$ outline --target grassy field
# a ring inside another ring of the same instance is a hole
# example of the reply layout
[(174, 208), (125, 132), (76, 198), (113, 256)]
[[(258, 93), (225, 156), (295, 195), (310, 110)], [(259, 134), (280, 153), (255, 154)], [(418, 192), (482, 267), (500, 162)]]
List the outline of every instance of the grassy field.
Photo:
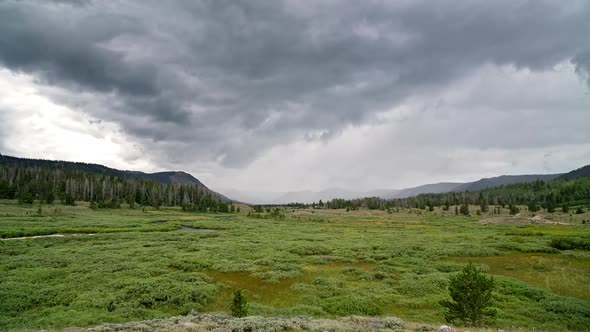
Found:
[[(14, 201), (0, 201), (0, 302), (0, 330), (34, 328), (57, 329), (68, 326), (87, 326), (107, 322), (122, 322), (168, 317), (195, 311), (228, 313), (232, 290), (244, 288), (250, 302), (250, 314), (266, 316), (307, 316), (330, 318), (352, 315), (375, 316), (396, 316), (406, 321), (439, 324), (445, 323), (438, 301), (447, 297), (448, 278), (470, 260), (495, 277), (498, 285), (494, 293), (498, 316), (494, 326), (510, 330), (515, 327), (540, 330), (586, 330), (590, 324), (590, 252), (586, 250), (557, 250), (548, 244), (557, 237), (583, 242), (590, 239), (590, 214), (537, 213), (536, 221), (526, 211), (512, 218), (505, 209), (501, 215), (457, 216), (440, 211), (404, 210), (399, 212), (326, 210), (285, 210), (286, 218), (280, 220), (248, 218), (244, 206), (241, 214), (194, 214), (175, 209), (146, 209), (90, 210), (85, 202), (73, 207), (57, 206), (19, 205)], [(16, 238), (60, 233), (61, 237)]]

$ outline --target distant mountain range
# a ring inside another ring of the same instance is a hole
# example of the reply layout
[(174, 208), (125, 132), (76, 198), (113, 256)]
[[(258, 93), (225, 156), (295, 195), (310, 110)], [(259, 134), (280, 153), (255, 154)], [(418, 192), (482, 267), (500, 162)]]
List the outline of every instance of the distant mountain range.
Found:
[(455, 182), (445, 182), (421, 185), (416, 187), (400, 189), (384, 189), (361, 192), (337, 188), (333, 188), (320, 191), (265, 192), (257, 192), (251, 191), (245, 192), (233, 189), (223, 190), (231, 199), (210, 189), (191, 174), (181, 171), (170, 171), (151, 173), (113, 169), (102, 165), (88, 163), (19, 158), (0, 154), (0, 164), (16, 164), (24, 166), (60, 168), (107, 175), (149, 180), (165, 184), (191, 184), (211, 193), (220, 196), (222, 200), (242, 202), (252, 204), (312, 203), (321, 200), (325, 201), (337, 198), (350, 199), (369, 197), (378, 197), (386, 199), (405, 198), (427, 193), (436, 193), (474, 191), (506, 185), (520, 183), (533, 182), (540, 179), (545, 182), (562, 179), (571, 180), (581, 178), (590, 177), (590, 165), (579, 168), (568, 173), (550, 174), (516, 175), (505, 175), (481, 179), (476, 181), (463, 183)]
[(568, 173), (548, 174), (516, 175), (505, 175), (477, 180), (472, 182), (444, 182), (432, 184), (427, 184), (415, 187), (400, 189), (387, 189), (359, 192), (336, 188), (319, 191), (297, 191), (282, 193), (278, 192), (272, 193), (267, 192), (263, 193), (256, 193), (254, 192), (246, 193), (235, 190), (231, 190), (227, 191), (231, 197), (238, 200), (255, 204), (283, 204), (295, 202), (302, 203), (312, 203), (320, 200), (327, 201), (335, 198), (350, 199), (376, 196), (385, 199), (406, 198), (428, 193), (438, 194), (439, 193), (454, 192), (477, 191), (488, 188), (492, 188), (504, 185), (532, 182), (537, 180), (541, 180), (546, 182), (558, 179), (575, 179), (585, 177), (590, 177), (590, 165)]
[(551, 181), (565, 174), (548, 174), (544, 175), (538, 174), (536, 175), (505, 175), (489, 178), (484, 178), (473, 182), (461, 183), (443, 183), (429, 184), (416, 187), (399, 190), (380, 197), (389, 199), (394, 198), (405, 198), (415, 196), (426, 193), (435, 193), (477, 191), (488, 188), (493, 188), (498, 186), (511, 184), (533, 182), (537, 180), (547, 181)]

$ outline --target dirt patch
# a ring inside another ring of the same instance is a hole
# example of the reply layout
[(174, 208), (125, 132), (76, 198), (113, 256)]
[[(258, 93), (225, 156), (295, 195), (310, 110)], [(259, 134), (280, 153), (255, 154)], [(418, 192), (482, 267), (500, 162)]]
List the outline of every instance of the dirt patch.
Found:
[(543, 216), (537, 215), (529, 219), (533, 222), (532, 223), (554, 224), (557, 225), (571, 225), (571, 223), (565, 222), (560, 222), (546, 219)]
[(477, 222), (480, 224), (486, 225), (489, 224), (512, 224), (516, 223), (525, 224), (543, 224), (566, 225), (571, 225), (571, 223), (564, 222), (560, 222), (549, 220), (539, 215), (529, 218), (523, 216), (515, 215), (517, 216), (510, 217), (506, 216), (502, 217), (495, 217), (483, 219)]
[(177, 230), (177, 231), (186, 232), (216, 232), (219, 230), (217, 229), (198, 228), (188, 227), (184, 226)]

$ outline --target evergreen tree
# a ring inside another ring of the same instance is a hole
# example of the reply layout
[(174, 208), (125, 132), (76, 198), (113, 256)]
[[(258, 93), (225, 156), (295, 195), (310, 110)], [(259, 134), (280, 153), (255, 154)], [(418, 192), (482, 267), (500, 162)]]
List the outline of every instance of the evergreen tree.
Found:
[(496, 314), (495, 310), (490, 308), (492, 301), (492, 291), (495, 287), (495, 283), (492, 277), (487, 277), (470, 262), (461, 272), (450, 277), (449, 291), (452, 300), (443, 300), (439, 302), (444, 308), (444, 315), (446, 320), (450, 323), (459, 322), (464, 325), (475, 326), (482, 326), (486, 320), (490, 320), (494, 318)]
[(244, 317), (248, 315), (248, 305), (247, 300), (243, 291), (243, 290), (239, 289), (233, 293), (233, 299), (230, 308), (233, 317)]
[(33, 204), (34, 200), (33, 194), (31, 192), (27, 191), (26, 191), (19, 194), (19, 198), (18, 200), (19, 204)]
[(465, 204), (463, 205), (462, 205), (460, 209), (460, 213), (466, 216), (470, 214), (469, 207), (469, 205)]
[(47, 204), (52, 204), (54, 202), (55, 198), (55, 196), (53, 192), (51, 191), (45, 195), (45, 200)]
[(480, 194), (480, 208), (481, 212), (487, 212), (489, 211), (489, 207), (488, 198), (486, 197), (482, 194)]

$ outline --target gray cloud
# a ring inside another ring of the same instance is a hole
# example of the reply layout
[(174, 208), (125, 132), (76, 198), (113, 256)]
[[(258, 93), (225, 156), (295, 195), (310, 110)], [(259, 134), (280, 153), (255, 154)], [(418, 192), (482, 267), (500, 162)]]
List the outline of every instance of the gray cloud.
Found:
[[(0, 63), (7, 68), (32, 74), (45, 84), (62, 87), (72, 93), (53, 97), (98, 118), (119, 123), (128, 134), (143, 142), (150, 142), (153, 152), (165, 159), (188, 163), (195, 160), (216, 161), (228, 167), (242, 167), (273, 146), (301, 140), (330, 140), (345, 128), (375, 121), (376, 114), (390, 110), (412, 98), (436, 93), (486, 65), (512, 65), (519, 69), (545, 71), (564, 61), (571, 61), (579, 74), (587, 80), (590, 67), (590, 5), (584, 1), (559, 2), (553, 1), (414, 1), (410, 2), (354, 1), (239, 1), (216, 1), (139, 1), (135, 2), (67, 1), (52, 2), (20, 1), (0, 1)], [(482, 135), (467, 134), (470, 144), (485, 147), (494, 146), (492, 129)], [(565, 143), (588, 139), (579, 133), (560, 133)], [(444, 118), (453, 108), (441, 107), (427, 113)], [(411, 127), (399, 130), (400, 139), (412, 134)], [(420, 139), (437, 140), (426, 132)], [(454, 135), (442, 129), (442, 134)]]

